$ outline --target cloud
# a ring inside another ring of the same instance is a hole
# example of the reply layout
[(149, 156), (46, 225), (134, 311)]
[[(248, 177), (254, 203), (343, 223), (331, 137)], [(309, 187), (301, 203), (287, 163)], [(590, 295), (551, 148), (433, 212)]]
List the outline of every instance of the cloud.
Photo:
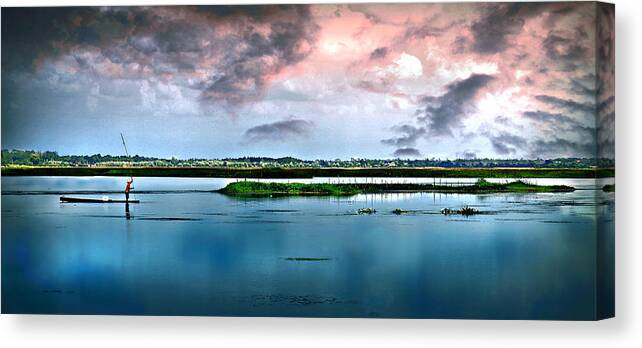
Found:
[(421, 127), (416, 127), (409, 125), (403, 125), (399, 126), (395, 126), (392, 130), (398, 133), (401, 133), (402, 135), (395, 137), (387, 139), (382, 140), (381, 143), (388, 145), (399, 147), (410, 146), (414, 146), (420, 137), (426, 134), (425, 128)]
[(284, 6), (243, 6), (103, 7), (86, 7), (7, 9), (2, 11), (3, 48), (2, 52), (3, 72), (19, 71), (37, 73), (47, 61), (57, 66), (62, 64), (78, 78), (83, 73), (90, 77), (139, 79), (151, 82), (162, 80), (198, 91), (200, 102), (232, 108), (260, 99), (273, 78), (287, 67), (298, 64), (313, 51), (319, 27), (312, 17), (309, 5)]
[(567, 124), (578, 125), (577, 121), (568, 116), (562, 114), (556, 113), (551, 113), (543, 111), (527, 111), (522, 114), (526, 117), (532, 120), (545, 123), (553, 123), (557, 125)]
[(456, 81), (446, 86), (447, 93), (437, 97), (431, 96), (423, 97), (421, 101), (426, 106), (419, 110), (420, 115), (419, 120), (425, 122), (431, 134), (439, 136), (448, 135), (452, 136), (454, 129), (461, 124), (461, 120), (466, 116), (466, 109), (481, 89), (494, 79), (492, 76), (483, 74), (474, 74), (465, 79)]
[(587, 46), (588, 34), (583, 28), (579, 27), (572, 32), (564, 31), (550, 31), (547, 36), (542, 42), (542, 46), (545, 51), (546, 55), (553, 63), (558, 65), (558, 69), (565, 71), (573, 71), (578, 69), (581, 65), (586, 63), (590, 50)]
[(546, 55), (553, 60), (575, 60), (583, 58), (587, 54), (588, 48), (584, 46), (578, 41), (576, 37), (568, 37), (560, 36), (563, 34), (556, 33), (551, 31), (547, 37), (543, 40), (542, 44), (546, 51)]
[(388, 48), (386, 47), (379, 47), (377, 48), (371, 52), (370, 57), (371, 60), (382, 59), (380, 58), (385, 58), (388, 53)]
[(479, 20), (473, 23), (470, 28), (474, 39), (472, 45), (473, 50), (479, 53), (486, 54), (492, 54), (500, 52), (506, 49), (509, 45), (508, 40), (508, 36), (517, 34), (521, 31), (525, 21), (520, 15), (520, 11), (524, 8), (525, 4), (508, 3), (502, 4), (493, 4), (486, 7), (485, 15)]
[(408, 147), (403, 147), (405, 148), (400, 148), (396, 150), (393, 154), (394, 157), (406, 158), (415, 157), (421, 157), (422, 155), (420, 151), (414, 148)]
[(461, 120), (466, 116), (467, 110), (471, 108), (471, 102), (480, 90), (493, 80), (493, 76), (481, 74), (474, 74), (465, 79), (454, 81), (446, 86), (446, 93), (439, 96), (425, 96), (421, 98), (419, 102), (425, 106), (417, 110), (416, 115), (416, 121), (420, 126), (415, 126), (408, 124), (393, 127), (392, 130), (400, 135), (381, 140), (382, 144), (403, 148), (416, 145), (416, 142), (421, 138), (429, 135), (436, 136), (454, 136), (454, 130), (458, 128), (461, 124)]
[(566, 139), (554, 138), (550, 140), (546, 140), (542, 139), (534, 141), (532, 145), (532, 150), (530, 154), (531, 158), (572, 157), (595, 157), (596, 149), (594, 141), (591, 140), (594, 138), (589, 138), (589, 142), (576, 142)]
[(522, 150), (527, 147), (528, 141), (523, 137), (506, 132), (500, 132), (496, 134), (485, 134), (490, 141), (493, 149), (497, 154), (502, 155), (506, 155), (515, 154), (518, 150)]
[(614, 27), (615, 15), (614, 4), (599, 3), (597, 6), (596, 69), (597, 67), (597, 95), (598, 103), (596, 124), (598, 125), (597, 130), (597, 152), (599, 157), (615, 158), (615, 78)]
[(463, 20), (455, 20), (444, 26), (437, 26), (433, 23), (438, 20), (440, 16), (437, 14), (428, 18), (422, 23), (418, 25), (408, 25), (403, 36), (403, 39), (422, 39), (428, 37), (437, 37), (442, 36), (445, 32), (454, 27), (463, 23)]
[(579, 78), (575, 78), (571, 79), (571, 83), (570, 92), (578, 96), (584, 97), (590, 99), (595, 99), (597, 91), (595, 88), (596, 83), (596, 74), (587, 74), (586, 76)]
[(578, 112), (587, 113), (591, 114), (595, 112), (595, 105), (588, 103), (583, 103), (579, 102), (569, 99), (564, 99), (552, 96), (546, 95), (536, 95), (535, 99), (555, 107), (567, 110), (571, 112)]
[(244, 134), (244, 143), (252, 143), (265, 141), (272, 142), (282, 142), (292, 138), (301, 137), (308, 134), (313, 127), (313, 123), (302, 119), (291, 118), (284, 120), (260, 125), (247, 129)]

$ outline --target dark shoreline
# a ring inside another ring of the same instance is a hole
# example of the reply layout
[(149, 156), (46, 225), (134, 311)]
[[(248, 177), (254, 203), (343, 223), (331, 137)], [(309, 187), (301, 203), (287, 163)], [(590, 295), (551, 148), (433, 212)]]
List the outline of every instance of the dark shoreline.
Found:
[(176, 167), (135, 167), (131, 168), (119, 167), (2, 167), (1, 176), (123, 176), (156, 177), (250, 178), (288, 179), (322, 177), (425, 177), (448, 178), (594, 178), (614, 177), (616, 171), (612, 168), (587, 169), (571, 168), (558, 169), (540, 168), (246, 168)]

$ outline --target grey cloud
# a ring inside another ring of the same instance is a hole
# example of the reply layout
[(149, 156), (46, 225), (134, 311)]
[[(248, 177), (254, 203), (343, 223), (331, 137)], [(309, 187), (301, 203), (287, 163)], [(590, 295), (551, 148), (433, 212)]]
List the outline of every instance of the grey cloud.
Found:
[[(55, 60), (64, 55), (73, 55), (79, 69), (91, 74), (97, 74), (96, 66), (108, 60), (111, 64), (137, 66), (138, 72), (128, 72), (127, 78), (154, 78), (148, 74), (171, 74), (172, 82), (200, 90), (200, 101), (231, 108), (262, 98), (272, 76), (304, 59), (313, 50), (319, 26), (313, 21), (308, 5), (269, 6), (217, 6), (195, 7), (191, 6), (155, 7), (79, 7), (55, 8), (2, 9), (2, 68), (5, 73), (17, 71), (33, 72), (36, 64), (48, 59)], [(217, 34), (221, 26), (228, 26), (233, 32), (228, 35)], [(196, 81), (192, 74), (197, 68), (201, 73)], [(84, 52), (92, 52), (88, 57)]]
[(538, 95), (534, 97), (540, 101), (550, 105), (556, 107), (573, 112), (591, 113), (591, 114), (595, 112), (595, 105), (588, 103), (583, 103), (568, 99), (564, 99), (551, 96), (547, 95)]
[(384, 144), (398, 147), (409, 146), (414, 146), (420, 137), (426, 134), (425, 128), (421, 127), (416, 127), (409, 125), (402, 125), (400, 126), (393, 127), (393, 131), (397, 133), (401, 133), (402, 135), (393, 138), (385, 139), (381, 141)]
[(466, 79), (454, 82), (448, 85), (446, 94), (436, 97), (430, 96), (422, 98), (421, 102), (425, 104), (424, 108), (419, 110), (420, 114), (419, 120), (425, 122), (429, 131), (435, 135), (452, 135), (455, 128), (460, 125), (462, 119), (466, 116), (465, 109), (481, 89), (494, 79), (491, 75), (474, 74)]
[(548, 58), (554, 61), (562, 61), (567, 63), (564, 66), (564, 70), (569, 71), (573, 70), (576, 66), (577, 61), (582, 60), (587, 56), (589, 49), (582, 43), (587, 39), (580, 28), (572, 35), (564, 35), (563, 33), (549, 32), (548, 36), (541, 42)]
[(277, 142), (281, 142), (296, 137), (300, 137), (308, 134), (313, 127), (313, 123), (302, 119), (291, 118), (284, 120), (260, 125), (247, 129), (244, 134), (244, 142), (251, 143), (264, 141)]
[(571, 157), (594, 157), (596, 148), (594, 141), (584, 142), (577, 142), (566, 139), (554, 138), (554, 140), (538, 140), (532, 143), (532, 151), (530, 155), (533, 158)]
[(570, 91), (576, 95), (581, 96), (586, 98), (595, 99), (597, 91), (595, 87), (596, 76), (593, 74), (589, 74), (582, 78), (571, 79), (571, 84)]
[(406, 39), (414, 38), (418, 39), (422, 39), (426, 37), (436, 37), (441, 36), (445, 32), (451, 28), (464, 23), (460, 20), (454, 21), (444, 26), (438, 26), (433, 23), (440, 17), (437, 15), (435, 15), (429, 18), (424, 22), (418, 25), (409, 25), (406, 30), (403, 37)]
[(446, 93), (439, 96), (424, 96), (419, 102), (424, 106), (416, 111), (416, 120), (419, 126), (415, 126), (407, 124), (391, 128), (394, 132), (401, 135), (381, 140), (382, 144), (403, 148), (414, 146), (419, 139), (428, 135), (439, 136), (452, 136), (454, 131), (461, 123), (462, 119), (466, 117), (466, 109), (469, 108), (472, 100), (482, 88), (494, 79), (491, 75), (475, 74), (467, 78), (453, 82), (446, 86)]
[(547, 122), (559, 124), (573, 124), (574, 126), (578, 122), (568, 116), (562, 114), (556, 113), (551, 113), (543, 111), (527, 111), (522, 114), (530, 119), (541, 122)]
[(420, 151), (414, 148), (408, 147), (406, 147), (402, 148), (396, 149), (392, 156), (404, 158), (417, 157), (421, 157), (422, 155)]
[(558, 133), (562, 131), (567, 133), (568, 135), (575, 134), (581, 139), (588, 139), (596, 137), (596, 128), (593, 126), (586, 126), (575, 119), (569, 116), (557, 113), (551, 113), (537, 110), (539, 111), (529, 111), (523, 112), (524, 116), (532, 120), (548, 127), (550, 131)]
[(597, 94), (598, 103), (597, 112), (597, 152), (599, 157), (615, 159), (615, 99), (614, 95), (615, 91), (615, 46), (613, 31), (615, 30), (614, 23), (615, 20), (614, 5), (605, 3), (597, 3), (597, 15), (596, 48)]
[(522, 150), (526, 148), (528, 144), (525, 138), (506, 132), (500, 132), (497, 134), (485, 134), (488, 138), (495, 152), (501, 155), (506, 155), (513, 154), (517, 152), (517, 150)]
[(377, 48), (371, 52), (370, 57), (371, 60), (377, 60), (375, 59), (385, 58), (388, 53), (388, 48), (386, 47), (380, 47), (378, 48)]
[(610, 158), (615, 158), (615, 97), (611, 96), (598, 104), (597, 113), (597, 119), (596, 123), (597, 127), (597, 151), (599, 157)]
[(524, 19), (521, 12), (527, 4), (509, 3), (503, 3), (501, 4), (493, 4), (486, 7), (485, 15), (480, 20), (473, 23), (470, 28), (474, 39), (472, 46), (474, 51), (484, 54), (491, 54), (503, 51), (508, 47), (508, 36), (517, 34), (521, 31), (524, 24)]

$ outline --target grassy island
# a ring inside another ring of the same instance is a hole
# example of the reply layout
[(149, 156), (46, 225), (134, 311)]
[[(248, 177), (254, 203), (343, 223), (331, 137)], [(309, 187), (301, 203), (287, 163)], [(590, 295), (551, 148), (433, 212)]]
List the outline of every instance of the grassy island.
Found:
[(605, 192), (615, 192), (615, 184), (608, 184), (603, 186), (602, 189)]
[(521, 180), (504, 183), (493, 183), (480, 178), (475, 184), (458, 186), (452, 185), (419, 184), (405, 183), (361, 183), (339, 184), (314, 184), (292, 183), (276, 183), (249, 181), (241, 181), (229, 184), (218, 192), (229, 195), (242, 196), (304, 196), (309, 195), (346, 196), (362, 193), (412, 192), (466, 193), (474, 194), (510, 192), (571, 192), (575, 190), (573, 187), (562, 185), (545, 186), (537, 185)]

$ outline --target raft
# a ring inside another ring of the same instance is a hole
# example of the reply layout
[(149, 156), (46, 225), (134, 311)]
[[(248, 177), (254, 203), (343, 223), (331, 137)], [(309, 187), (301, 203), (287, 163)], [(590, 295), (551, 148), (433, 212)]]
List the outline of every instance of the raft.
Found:
[(67, 203), (140, 203), (140, 200), (130, 200), (128, 201), (120, 199), (113, 199), (105, 197), (106, 198), (86, 198), (70, 197), (60, 196), (60, 202)]

